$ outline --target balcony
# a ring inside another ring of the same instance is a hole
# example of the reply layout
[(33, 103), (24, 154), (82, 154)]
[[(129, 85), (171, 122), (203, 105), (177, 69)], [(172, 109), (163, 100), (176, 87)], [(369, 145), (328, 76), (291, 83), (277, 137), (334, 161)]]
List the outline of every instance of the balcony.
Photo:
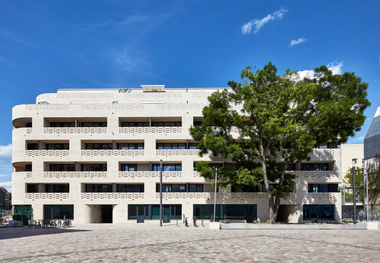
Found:
[(340, 184), (341, 180), (338, 176), (337, 172), (333, 170), (322, 171), (304, 170), (298, 170), (296, 171), (288, 171), (286, 172), (293, 173), (297, 176), (296, 177), (302, 178), (309, 177), (306, 179), (310, 182), (335, 182)]
[[(158, 171), (120, 171), (119, 173), (119, 177), (136, 178), (134, 177), (138, 178), (147, 177), (147, 178), (152, 177), (160, 177), (160, 172)], [(175, 177), (182, 177), (182, 172), (180, 171), (163, 171), (162, 173), (164, 178)]]
[(170, 149), (166, 150), (156, 150), (156, 156), (198, 156), (200, 150), (196, 149)]
[(107, 127), (46, 127), (48, 128), (44, 128), (44, 133), (47, 134), (86, 134), (107, 133)]
[(292, 192), (288, 197), (284, 199), (281, 199), (281, 204), (332, 204), (337, 203), (339, 199), (340, 201), (341, 195), (342, 194), (334, 192), (328, 193), (309, 193), (303, 194), (305, 193)]
[(41, 199), (44, 200), (59, 200), (68, 199), (69, 197), (69, 193), (26, 193), (26, 199), (34, 201), (35, 200)]
[(142, 134), (151, 133), (182, 133), (182, 127), (119, 127), (119, 133), (138, 133)]
[(144, 156), (144, 150), (81, 150), (81, 156), (91, 157), (95, 157), (112, 156), (126, 156), (131, 157), (140, 156)]
[(144, 193), (116, 193), (112, 192), (110, 193), (81, 193), (81, 199), (90, 200), (103, 200), (122, 199), (131, 200), (140, 199), (144, 199)]
[(59, 172), (53, 171), (55, 172), (44, 172), (44, 178), (53, 178), (57, 179), (64, 178), (87, 178), (91, 179), (98, 178), (107, 178), (107, 172), (101, 171), (100, 172), (94, 171), (85, 171), (87, 172), (81, 171), (72, 171), (68, 172), (62, 171), (63, 172), (57, 171)]
[(335, 161), (335, 157), (337, 152), (341, 150), (340, 149), (332, 148), (330, 149), (313, 149), (309, 156), (311, 158), (310, 161)]
[(40, 156), (45, 157), (64, 157), (69, 155), (69, 150), (26, 150), (26, 155), (30, 157), (36, 157)]

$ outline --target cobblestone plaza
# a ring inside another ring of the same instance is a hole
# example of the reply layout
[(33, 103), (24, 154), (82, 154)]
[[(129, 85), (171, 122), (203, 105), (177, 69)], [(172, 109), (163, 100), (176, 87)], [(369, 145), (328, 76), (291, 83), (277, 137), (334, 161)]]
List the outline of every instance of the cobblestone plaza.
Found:
[(380, 231), (354, 230), (345, 231), (341, 230), (253, 230), (246, 231), (240, 230), (229, 231), (225, 230), (210, 230), (206, 227), (189, 227), (170, 225), (159, 227), (155, 224), (134, 225), (128, 224), (94, 224), (74, 226), (68, 229), (38, 229), (18, 228), (0, 229), (0, 262), (7, 262), (171, 262), (316, 262), (379, 262), (380, 238)]

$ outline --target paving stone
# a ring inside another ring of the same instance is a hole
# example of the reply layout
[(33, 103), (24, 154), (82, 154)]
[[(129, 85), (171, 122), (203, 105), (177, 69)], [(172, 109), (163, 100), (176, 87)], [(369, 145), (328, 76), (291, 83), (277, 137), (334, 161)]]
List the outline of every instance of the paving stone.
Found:
[(168, 226), (160, 227), (154, 224), (129, 224), (123, 225), (101, 224), (75, 226), (67, 229), (30, 229), (26, 228), (0, 229), (0, 262), (135, 262), (380, 262), (380, 232), (363, 230), (228, 230), (220, 231), (210, 230), (206, 227), (184, 227)]

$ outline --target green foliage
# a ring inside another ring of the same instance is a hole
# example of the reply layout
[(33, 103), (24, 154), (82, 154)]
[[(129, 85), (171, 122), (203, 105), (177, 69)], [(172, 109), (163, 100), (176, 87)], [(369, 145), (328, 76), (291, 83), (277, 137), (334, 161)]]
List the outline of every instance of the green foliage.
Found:
[(131, 89), (129, 88), (122, 88), (124, 89), (120, 89), (119, 92), (120, 93), (130, 93), (131, 91)]
[[(308, 159), (308, 155), (315, 146), (331, 140), (337, 143), (347, 142), (348, 137), (359, 131), (365, 119), (363, 112), (370, 104), (366, 97), (368, 85), (364, 83), (353, 73), (345, 73), (341, 75), (335, 75), (325, 66), (315, 69), (314, 78), (301, 80), (297, 79), (298, 75), (288, 69), (283, 76), (277, 75), (277, 68), (269, 62), (263, 69), (258, 69), (253, 72), (249, 66), (241, 72), (242, 83), (228, 81), (231, 90), (216, 91), (208, 99), (210, 104), (203, 109), (204, 118), (202, 125), (190, 128), (191, 135), (197, 141), (201, 156), (211, 152), (213, 157), (222, 157), (237, 164), (237, 169), (220, 169), (218, 176), (222, 181), (221, 185), (257, 185), (263, 183), (269, 189), (269, 182), (278, 182), (277, 186), (269, 191), (270, 205), (270, 214), (278, 211), (279, 199), (289, 194), (294, 176), (285, 172), (289, 164)], [(201, 163), (197, 168), (205, 178), (214, 178), (213, 170)], [(232, 131), (238, 129), (238, 135)]]
[[(363, 189), (359, 191), (360, 200), (364, 200), (364, 191), (365, 187), (364, 182), (364, 168), (362, 167), (356, 167), (355, 170), (355, 176), (356, 186), (359, 187), (363, 187)], [(347, 185), (351, 187), (354, 185), (353, 182), (353, 172), (352, 174), (353, 169), (351, 167), (347, 172), (343, 180)], [(353, 197), (353, 194), (349, 192), (347, 192), (345, 193), (346, 197)]]

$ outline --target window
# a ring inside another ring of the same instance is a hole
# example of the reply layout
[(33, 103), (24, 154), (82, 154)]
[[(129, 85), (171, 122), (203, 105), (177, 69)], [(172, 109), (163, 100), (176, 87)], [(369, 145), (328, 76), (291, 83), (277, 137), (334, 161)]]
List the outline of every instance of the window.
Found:
[(80, 122), (80, 127), (107, 127), (107, 122)]
[(149, 127), (149, 122), (121, 122), (121, 127)]
[(309, 170), (322, 171), (329, 170), (328, 167), (328, 163), (301, 163), (301, 170)]
[(87, 149), (91, 149), (89, 150), (94, 149), (94, 150), (101, 149), (111, 149), (113, 148), (113, 144), (111, 143), (86, 143), (85, 148)]
[(39, 149), (38, 144), (39, 143), (28, 143), (27, 146), (27, 150), (38, 150)]
[(68, 219), (73, 220), (74, 218), (74, 205), (44, 205), (44, 220), (61, 219)]
[(50, 164), (50, 171), (75, 171), (75, 164)]
[[(216, 213), (215, 217), (216, 221), (229, 219), (234, 220), (245, 220), (250, 223), (257, 219), (257, 205), (253, 204), (249, 205), (243, 205), (234, 204), (230, 205), (216, 205)], [(200, 219), (208, 219), (213, 218), (214, 209), (214, 205), (208, 204), (193, 204), (193, 217)]]
[(303, 205), (303, 219), (305, 220), (318, 219), (329, 219), (334, 220), (334, 205)]
[(85, 187), (85, 192), (113, 192), (112, 187), (113, 189), (112, 184), (86, 184)]
[(69, 191), (69, 184), (46, 184), (45, 187), (45, 192), (48, 193), (68, 193)]
[(135, 149), (133, 150), (140, 149), (138, 150), (144, 149), (144, 144), (142, 143), (118, 143), (117, 145), (117, 149), (127, 150), (130, 149)]
[(59, 144), (46, 144), (46, 150), (68, 150), (69, 148), (69, 143), (63, 143)]
[[(163, 184), (162, 187), (162, 191), (165, 192), (187, 192), (187, 185), (185, 184)], [(160, 192), (160, 188), (159, 190), (160, 184), (156, 184), (156, 192)]]
[[(160, 205), (154, 205), (156, 204), (152, 205), (128, 205), (128, 220), (137, 220), (138, 218), (142, 218), (146, 220), (159, 220), (160, 218)], [(169, 221), (171, 219), (182, 219), (182, 206), (180, 205), (163, 205), (163, 215), (164, 217), (168, 217)]]
[(182, 122), (152, 122), (151, 125), (153, 127), (169, 127), (182, 126)]
[(260, 187), (258, 186), (246, 186), (244, 185), (240, 186), (236, 185), (231, 187), (231, 192), (260, 192)]
[[(163, 164), (162, 166), (162, 170), (165, 171), (182, 171), (182, 167), (181, 164)], [(153, 164), (153, 171), (160, 171), (160, 164)]]
[(27, 193), (38, 193), (39, 191), (39, 184), (27, 184), (26, 186), (27, 190), (26, 188)]
[(203, 192), (203, 184), (189, 184), (188, 187), (188, 192)]
[(107, 164), (82, 164), (81, 167), (81, 171), (107, 171)]
[(25, 166), (25, 171), (27, 171), (31, 172), (32, 170), (32, 164), (28, 164), (26, 165)]
[(75, 122), (51, 122), (50, 125), (50, 127), (75, 127)]
[(117, 191), (120, 192), (144, 192), (144, 184), (121, 184), (117, 185)]
[(338, 192), (338, 184), (309, 184), (308, 191), (309, 192), (313, 193), (326, 192)]
[(121, 164), (120, 172), (121, 171), (137, 171), (137, 164)]
[(156, 145), (156, 149), (197, 149), (197, 144), (195, 143), (188, 143), (188, 145), (187, 147), (187, 143), (157, 143)]

